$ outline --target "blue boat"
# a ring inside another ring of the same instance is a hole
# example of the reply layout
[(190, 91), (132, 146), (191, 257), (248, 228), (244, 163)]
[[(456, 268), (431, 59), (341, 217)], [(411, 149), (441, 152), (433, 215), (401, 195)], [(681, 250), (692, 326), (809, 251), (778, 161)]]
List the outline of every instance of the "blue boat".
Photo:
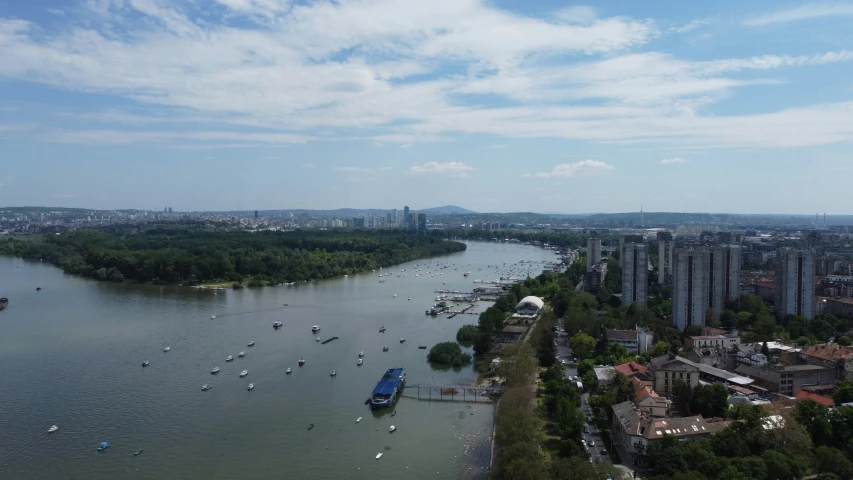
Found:
[(386, 408), (393, 405), (404, 387), (406, 374), (404, 368), (393, 368), (387, 370), (374, 389), (372, 393), (370, 404), (371, 409)]
[(101, 452), (110, 447), (110, 444), (107, 442), (102, 442), (100, 446), (98, 447), (97, 452)]

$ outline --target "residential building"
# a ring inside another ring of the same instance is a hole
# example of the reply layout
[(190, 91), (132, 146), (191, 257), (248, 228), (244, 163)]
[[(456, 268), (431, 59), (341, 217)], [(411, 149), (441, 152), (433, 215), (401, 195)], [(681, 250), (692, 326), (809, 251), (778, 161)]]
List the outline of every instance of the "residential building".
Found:
[(685, 347), (692, 347), (696, 348), (703, 347), (720, 347), (726, 349), (730, 348), (739, 344), (740, 339), (738, 335), (730, 333), (719, 335), (688, 336), (684, 342)]
[(619, 254), (620, 264), (624, 272), (625, 264), (624, 262), (625, 258), (625, 248), (629, 243), (644, 244), (645, 240), (644, 235), (630, 234), (628, 235), (621, 235), (619, 238)]
[(638, 327), (634, 330), (606, 330), (606, 337), (608, 346), (613, 345), (619, 345), (625, 347), (628, 353), (637, 354), (650, 350), (652, 347), (653, 334), (646, 329)]
[(593, 294), (597, 294), (600, 290), (605, 280), (608, 268), (606, 263), (602, 262), (593, 266), (592, 269), (588, 269), (585, 277), (586, 289)]
[(709, 258), (707, 264), (709, 268), (707, 285), (709, 290), (708, 295), (708, 306), (718, 314), (722, 313), (730, 302), (735, 302), (740, 298), (741, 247), (737, 245), (719, 245), (708, 249)]
[(825, 396), (813, 393), (803, 390), (802, 390), (795, 395), (796, 400), (811, 400), (816, 402), (828, 408), (835, 408), (835, 403), (833, 399)]
[(422, 213), (418, 213), (417, 216), (417, 230), (422, 233), (426, 231), (427, 220), (426, 219), (426, 214)]
[(843, 317), (853, 317), (853, 298), (831, 298), (825, 300), (825, 307), (826, 313), (830, 313), (836, 316)]
[(818, 365), (783, 365), (779, 364), (760, 366), (741, 364), (735, 369), (735, 373), (748, 377), (755, 380), (755, 384), (773, 392), (777, 392), (787, 396), (793, 396), (807, 386), (822, 385), (835, 382), (836, 378), (834, 370)]
[(652, 379), (649, 375), (648, 371), (648, 367), (645, 366), (633, 361), (630, 361), (614, 366), (615, 371), (621, 373), (629, 378), (635, 378), (652, 383)]
[(668, 284), (672, 280), (674, 264), (674, 256), (673, 256), (675, 245), (671, 232), (658, 232), (657, 235), (659, 264), (658, 262), (658, 284)]
[(628, 243), (623, 247), (622, 294), (622, 304), (625, 305), (637, 304), (645, 306), (647, 301), (647, 288), (648, 266), (647, 251), (645, 243)]
[(700, 247), (696, 248), (675, 248), (674, 261), (672, 299), (672, 316), (674, 325), (681, 331), (692, 325), (705, 325), (705, 314), (708, 302), (707, 298), (708, 264), (709, 256), (707, 247)]
[(596, 378), (596, 385), (600, 386), (604, 386), (609, 384), (612, 382), (615, 375), (615, 368), (612, 366), (597, 366), (593, 367)]
[(649, 374), (653, 380), (653, 389), (660, 394), (668, 397), (672, 392), (673, 386), (677, 380), (684, 381), (694, 388), (698, 385), (700, 374), (700, 370), (695, 364), (681, 357), (677, 357), (673, 355), (667, 355), (654, 358), (650, 361), (649, 368)]
[(595, 237), (591, 237), (587, 239), (587, 272), (591, 272), (594, 266), (598, 265), (601, 261), (602, 255), (602, 243), (601, 238)]
[(699, 347), (688, 350), (685, 357), (692, 362), (698, 364), (710, 366), (725, 370), (733, 369), (737, 365), (729, 351), (721, 347)]
[(796, 250), (787, 248), (777, 250), (776, 261), (776, 278), (775, 309), (780, 320), (789, 314), (803, 316), (810, 320), (814, 318), (815, 302), (815, 254), (813, 250)]
[(650, 446), (668, 435), (676, 437), (680, 441), (693, 441), (708, 437), (717, 433), (729, 426), (729, 422), (723, 421), (709, 421), (700, 416), (677, 418), (655, 418), (647, 410), (636, 407), (631, 401), (626, 401), (613, 406), (612, 441), (620, 446), (622, 451), (629, 456), (622, 459), (634, 465), (647, 465), (646, 455)]
[(647, 411), (651, 417), (667, 417), (669, 413), (671, 402), (666, 398), (659, 395), (649, 386), (638, 382), (635, 391), (633, 403), (639, 409)]
[(391, 210), (391, 222), (396, 225), (397, 223), (398, 225), (398, 211), (396, 208)]
[(846, 346), (842, 346), (832, 343), (814, 345), (801, 349), (798, 355), (799, 362), (809, 365), (819, 365), (835, 371), (837, 379), (845, 379), (845, 364), (853, 359), (853, 347)]
[(410, 213), (410, 209), (408, 206), (404, 206), (403, 213), (403, 225), (402, 225), (404, 229), (409, 230), (412, 228), (411, 221)]

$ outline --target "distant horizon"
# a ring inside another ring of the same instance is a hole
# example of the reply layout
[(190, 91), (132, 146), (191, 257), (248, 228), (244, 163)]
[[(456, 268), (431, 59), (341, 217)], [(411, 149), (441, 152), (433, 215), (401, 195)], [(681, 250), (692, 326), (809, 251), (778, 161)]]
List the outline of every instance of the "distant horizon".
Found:
[[(493, 215), (526, 214), (569, 216), (616, 215), (658, 215), (662, 214), (673, 215), (725, 215), (748, 216), (771, 216), (776, 217), (785, 216), (814, 218), (815, 213), (751, 213), (717, 212), (650, 211), (598, 212), (569, 213), (524, 211), (503, 211), (481, 212), (470, 211), (469, 213), (459, 213), (453, 215)], [(206, 210), (179, 210), (173, 208), (172, 213), (242, 213), (284, 211), (331, 212), (352, 210), (360, 212), (381, 211), (390, 211), (395, 208), (402, 214), (403, 207), (366, 208), (350, 207), (328, 208), (282, 208), (236, 209)], [(35, 205), (15, 206), (0, 206), (0, 210), (11, 209), (58, 209), (102, 211), (138, 211), (160, 213), (165, 213), (162, 207), (158, 209), (129, 208), (99, 208), (60, 206), (39, 206)], [(465, 208), (455, 205), (443, 205), (443, 206), (423, 208), (414, 208), (410, 206), (410, 211), (415, 212), (444, 208)], [(826, 213), (826, 218), (853, 216), (853, 214), (836, 214)], [(818, 220), (823, 221), (824, 213), (819, 213)]]

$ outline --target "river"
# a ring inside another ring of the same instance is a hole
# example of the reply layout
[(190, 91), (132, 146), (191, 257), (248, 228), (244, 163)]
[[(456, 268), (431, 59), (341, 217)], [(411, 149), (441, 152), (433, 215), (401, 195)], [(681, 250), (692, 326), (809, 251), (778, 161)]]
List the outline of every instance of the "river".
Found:
[[(424, 315), (440, 288), (470, 292), (474, 278), (493, 279), (511, 270), (514, 275), (539, 274), (542, 261), (554, 261), (554, 252), (530, 246), (474, 242), (464, 252), (417, 261), (374, 272), (287, 287), (217, 291), (178, 287), (102, 283), (71, 276), (48, 264), (0, 256), (0, 295), (11, 299), (8, 308), (0, 313), (0, 479), (273, 479), (378, 479), (402, 474), (411, 479), (483, 478), (488, 464), (493, 413), (491, 405), (399, 399), (394, 418), (388, 410), (372, 412), (363, 403), (387, 367), (403, 366), (410, 384), (461, 384), (476, 378), (472, 365), (455, 370), (432, 368), (418, 346), (453, 340), (460, 325), (476, 322), (476, 316), (432, 317)], [(314, 340), (317, 336), (341, 338), (325, 345)], [(112, 445), (104, 453), (94, 453), (102, 440)], [(363, 366), (356, 366), (358, 351), (365, 351)], [(59, 425), (59, 432), (47, 434), (48, 426)], [(275, 320), (285, 324), (277, 331), (271, 327)], [(218, 375), (209, 374), (214, 365), (222, 369)], [(313, 324), (323, 329), (316, 335), (310, 331)], [(250, 371), (245, 379), (237, 375), (243, 369)], [(391, 272), (380, 284), (378, 274)], [(213, 389), (200, 391), (205, 382)]]

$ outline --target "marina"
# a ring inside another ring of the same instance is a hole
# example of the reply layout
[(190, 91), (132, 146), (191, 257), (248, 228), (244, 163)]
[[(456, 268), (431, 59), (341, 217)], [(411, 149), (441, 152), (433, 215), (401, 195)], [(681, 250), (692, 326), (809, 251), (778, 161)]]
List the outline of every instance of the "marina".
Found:
[[(424, 317), (422, 305), (432, 303), (436, 288), (472, 292), (472, 278), (519, 275), (518, 259), (547, 257), (543, 249), (506, 244), (474, 243), (467, 252), (385, 268), (387, 283), (379, 284), (374, 273), (283, 287), (216, 291), (168, 286), (100, 283), (70, 276), (49, 265), (0, 257), (0, 289), (16, 306), (3, 311), (4, 335), (0, 337), (0, 398), (9, 419), (0, 433), (0, 450), (9, 461), (0, 464), (0, 478), (38, 479), (55, 477), (56, 467), (74, 478), (119, 478), (139, 468), (136, 478), (279, 479), (282, 472), (299, 479), (351, 478), (365, 480), (403, 470), (412, 479), (441, 478), (482, 479), (490, 457), (491, 400), (478, 396), (476, 415), (470, 415), (473, 393), (460, 387), (452, 394), (438, 386), (471, 387), (473, 368), (447, 369), (426, 363), (424, 347), (453, 339), (459, 326), (477, 321), (469, 315)], [(403, 366), (408, 382), (391, 408), (368, 409), (365, 399), (384, 371)], [(93, 441), (109, 438), (112, 453), (92, 463)], [(316, 325), (340, 338), (325, 347), (310, 329)], [(251, 338), (261, 338), (247, 356), (236, 358)], [(254, 392), (237, 373), (251, 370)], [(49, 436), (45, 432), (52, 423), (63, 429)], [(132, 453), (143, 447), (146, 453), (134, 460)], [(381, 463), (373, 460), (378, 451), (385, 451)], [(220, 374), (211, 376), (211, 367), (219, 364)], [(146, 369), (138, 366), (158, 354)], [(507, 265), (486, 267), (506, 258)], [(359, 415), (364, 417), (359, 426), (352, 423)], [(43, 412), (37, 418), (24, 412)], [(38, 294), (31, 285), (44, 286)], [(389, 437), (392, 423), (398, 430)]]

